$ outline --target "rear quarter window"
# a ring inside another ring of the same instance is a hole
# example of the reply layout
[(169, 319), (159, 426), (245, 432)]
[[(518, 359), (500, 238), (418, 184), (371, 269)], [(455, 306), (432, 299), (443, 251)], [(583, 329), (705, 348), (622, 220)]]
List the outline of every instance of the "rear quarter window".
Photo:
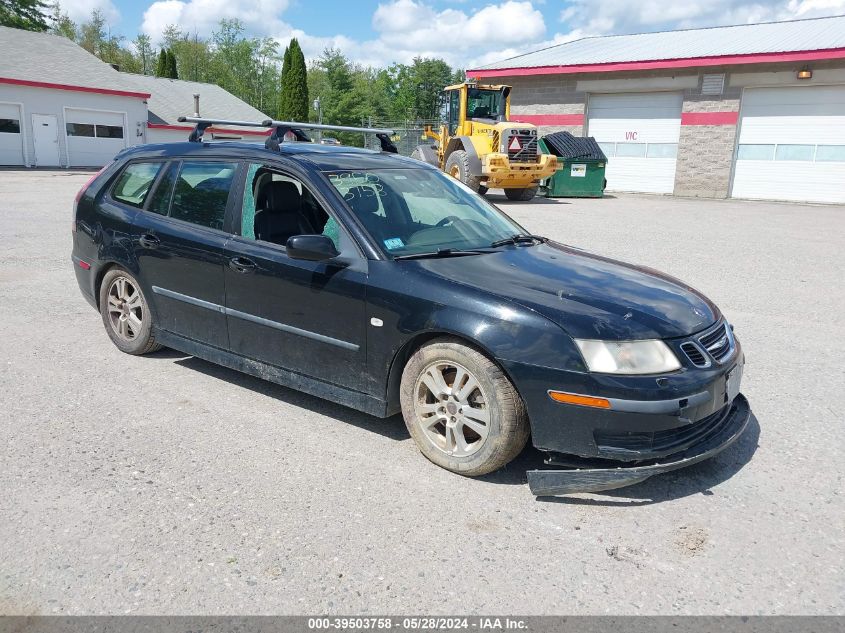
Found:
[(111, 194), (114, 199), (133, 206), (142, 207), (150, 191), (162, 164), (161, 162), (144, 162), (142, 163), (131, 163), (127, 165), (116, 181)]

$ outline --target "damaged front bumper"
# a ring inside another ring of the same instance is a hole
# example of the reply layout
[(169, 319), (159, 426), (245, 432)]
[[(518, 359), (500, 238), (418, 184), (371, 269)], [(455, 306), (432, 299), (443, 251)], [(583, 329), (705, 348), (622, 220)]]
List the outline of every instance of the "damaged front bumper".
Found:
[(645, 463), (637, 463), (611, 468), (575, 468), (564, 470), (533, 470), (527, 472), (529, 487), (534, 496), (549, 496), (588, 492), (596, 492), (614, 489), (639, 483), (655, 475), (682, 468), (715, 456), (736, 441), (748, 427), (751, 413), (748, 400), (740, 393), (726, 409), (723, 418), (711, 428), (710, 432), (697, 443), (678, 453)]

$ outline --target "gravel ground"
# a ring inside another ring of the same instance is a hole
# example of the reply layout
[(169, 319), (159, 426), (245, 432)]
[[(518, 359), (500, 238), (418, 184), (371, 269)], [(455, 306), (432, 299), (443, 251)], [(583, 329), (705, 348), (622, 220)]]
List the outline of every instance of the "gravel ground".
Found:
[(668, 271), (713, 297), (736, 327), (748, 358), (743, 388), (757, 418), (738, 444), (709, 462), (609, 494), (537, 501), (526, 488), (523, 471), (540, 460), (530, 449), (505, 470), (481, 480), (463, 479), (431, 465), (417, 452), (399, 417), (381, 420), (170, 351), (141, 358), (121, 354), (109, 341), (99, 319), (77, 290), (70, 262), (70, 204), (87, 173), (1, 171), (0, 184), (0, 614), (287, 614), (300, 613), (843, 614), (843, 570), (843, 348), (845, 208), (622, 195), (605, 199), (510, 203), (494, 192), (490, 197), (532, 231), (564, 242)]

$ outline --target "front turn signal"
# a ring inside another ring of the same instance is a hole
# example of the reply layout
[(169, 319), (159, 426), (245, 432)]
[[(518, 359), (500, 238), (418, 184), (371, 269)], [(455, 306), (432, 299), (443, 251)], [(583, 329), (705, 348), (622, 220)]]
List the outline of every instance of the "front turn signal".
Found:
[(550, 390), (548, 393), (550, 398), (556, 402), (603, 409), (611, 409), (611, 404), (607, 399), (596, 397), (582, 395)]

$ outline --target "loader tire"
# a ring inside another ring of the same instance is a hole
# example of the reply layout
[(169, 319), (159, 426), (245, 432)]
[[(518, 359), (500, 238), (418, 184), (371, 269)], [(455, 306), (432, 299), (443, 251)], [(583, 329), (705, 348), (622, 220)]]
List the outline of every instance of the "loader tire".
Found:
[(526, 188), (512, 188), (504, 190), (508, 199), (514, 201), (529, 201), (533, 199), (537, 193), (538, 189), (538, 185)]
[(446, 173), (460, 181), (475, 192), (479, 192), (482, 186), (480, 177), (476, 176), (471, 173), (469, 159), (467, 152), (463, 150), (455, 150), (448, 157), (445, 168)]

